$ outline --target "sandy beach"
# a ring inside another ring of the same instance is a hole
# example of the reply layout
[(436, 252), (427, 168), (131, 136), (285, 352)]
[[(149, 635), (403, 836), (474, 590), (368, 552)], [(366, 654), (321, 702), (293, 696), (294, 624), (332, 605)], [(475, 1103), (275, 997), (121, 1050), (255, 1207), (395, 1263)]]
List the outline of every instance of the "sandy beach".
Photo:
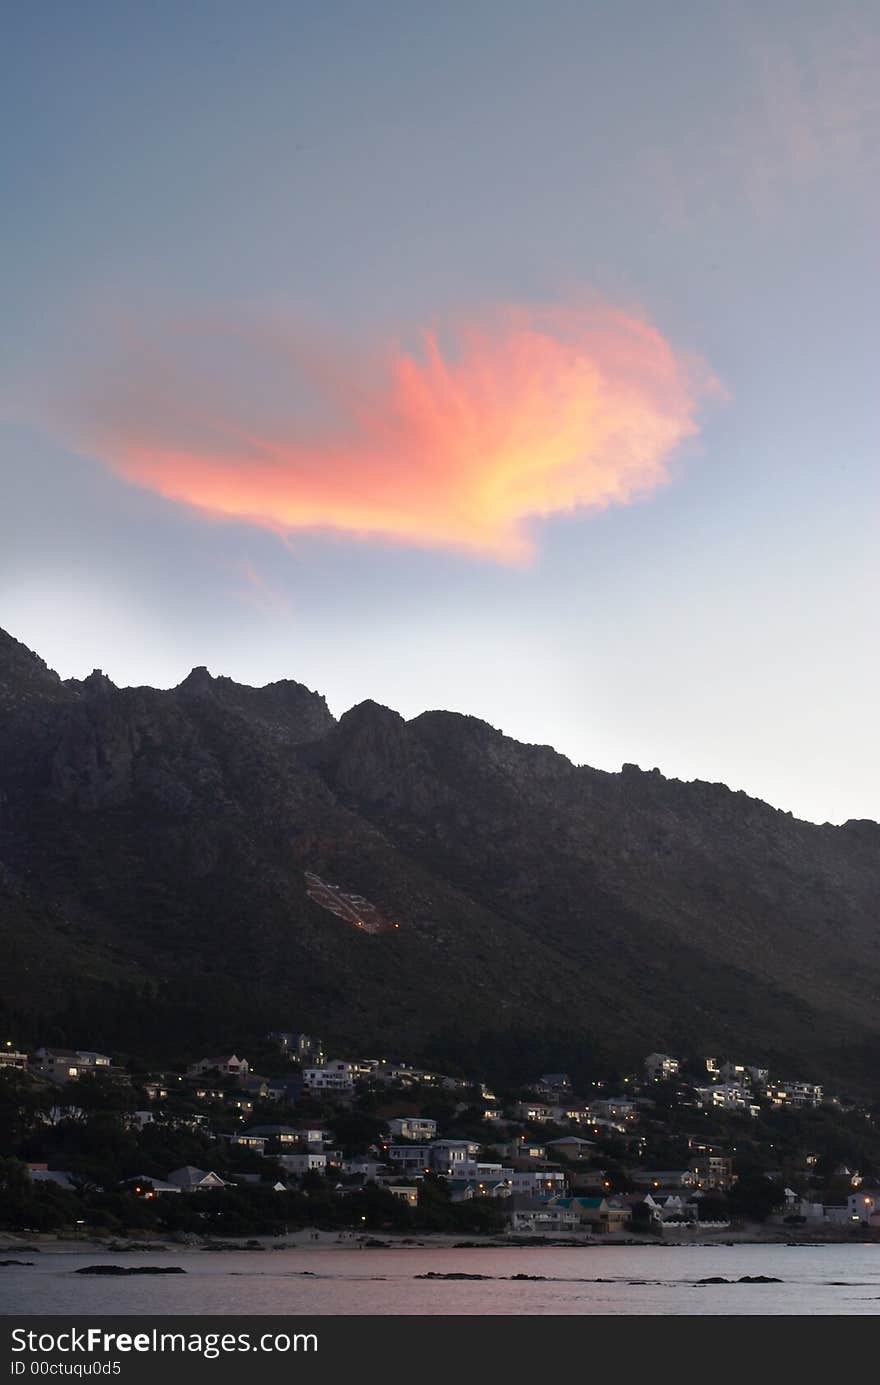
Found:
[(542, 1237), (489, 1235), (464, 1237), (446, 1232), (410, 1236), (390, 1231), (377, 1235), (355, 1232), (305, 1228), (284, 1235), (242, 1238), (135, 1236), (70, 1236), (0, 1233), (0, 1259), (35, 1253), (80, 1255), (95, 1250), (116, 1254), (182, 1249), (221, 1253), (225, 1251), (252, 1252), (402, 1248), (479, 1250), (524, 1247), (648, 1247), (758, 1245), (829, 1245), (879, 1239), (863, 1227), (856, 1238), (847, 1226), (792, 1227), (756, 1224), (716, 1230), (668, 1228), (662, 1236), (614, 1235), (568, 1237), (557, 1235)]

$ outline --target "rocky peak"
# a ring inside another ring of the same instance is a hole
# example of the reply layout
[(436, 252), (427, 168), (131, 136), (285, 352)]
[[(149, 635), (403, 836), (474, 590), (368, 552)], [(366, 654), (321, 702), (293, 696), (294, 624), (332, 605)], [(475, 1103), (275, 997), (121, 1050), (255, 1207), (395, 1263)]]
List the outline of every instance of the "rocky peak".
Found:
[(0, 711), (12, 711), (19, 707), (58, 702), (64, 700), (66, 694), (64, 685), (57, 674), (36, 654), (5, 631), (0, 629)]
[(80, 694), (87, 699), (95, 699), (104, 698), (118, 690), (112, 680), (100, 669), (94, 669), (88, 677), (82, 680), (69, 679), (65, 681), (65, 687)]
[(210, 695), (213, 691), (215, 681), (206, 666), (196, 666), (178, 686), (175, 691), (184, 695), (201, 696)]
[(208, 699), (221, 708), (242, 716), (266, 730), (276, 739), (293, 746), (319, 740), (335, 728), (336, 723), (323, 696), (292, 680), (283, 680), (260, 687), (244, 686), (225, 676), (213, 678), (204, 667), (193, 670), (176, 691), (189, 698)]
[(366, 700), (347, 711), (340, 720), (336, 731), (320, 750), (325, 773), (345, 796), (361, 802), (381, 804), (392, 809), (425, 804), (426, 796), (433, 801), (438, 787), (431, 771), (430, 759), (400, 714), (372, 700)]

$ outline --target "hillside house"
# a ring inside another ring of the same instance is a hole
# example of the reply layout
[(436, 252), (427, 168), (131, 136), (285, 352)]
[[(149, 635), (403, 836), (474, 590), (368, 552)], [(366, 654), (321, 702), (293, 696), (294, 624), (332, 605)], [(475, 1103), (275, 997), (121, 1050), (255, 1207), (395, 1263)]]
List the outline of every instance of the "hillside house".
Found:
[(860, 1187), (858, 1192), (851, 1193), (847, 1200), (847, 1207), (848, 1219), (853, 1222), (857, 1221), (873, 1227), (880, 1227), (880, 1188), (872, 1188)]
[(304, 1082), (302, 1076), (283, 1076), (267, 1078), (266, 1091), (266, 1099), (290, 1105), (294, 1105), (301, 1095), (304, 1088)]
[(418, 1188), (414, 1185), (406, 1185), (390, 1183), (385, 1186), (387, 1191), (410, 1207), (415, 1208), (418, 1204)]
[(719, 1071), (720, 1081), (762, 1088), (767, 1086), (769, 1079), (769, 1070), (756, 1066), (728, 1061), (721, 1065)]
[(166, 1181), (177, 1186), (184, 1192), (209, 1192), (219, 1190), (233, 1185), (219, 1176), (215, 1171), (206, 1171), (193, 1166), (184, 1166), (168, 1174)]
[(554, 1122), (554, 1108), (550, 1105), (538, 1102), (518, 1102), (513, 1109), (513, 1114), (517, 1120), (538, 1124)]
[(550, 1208), (564, 1208), (574, 1213), (581, 1229), (588, 1229), (604, 1235), (622, 1230), (631, 1223), (631, 1209), (627, 1206), (619, 1205), (603, 1197), (595, 1197), (561, 1197), (553, 1200)]
[(554, 1157), (560, 1156), (571, 1161), (585, 1160), (592, 1157), (596, 1148), (595, 1143), (577, 1136), (571, 1135), (555, 1139), (547, 1142), (546, 1149), (549, 1156)]
[(126, 1179), (121, 1186), (135, 1196), (150, 1200), (162, 1196), (181, 1193), (182, 1189), (178, 1184), (156, 1178), (150, 1175), (143, 1174)]
[(503, 1142), (492, 1141), (491, 1148), (499, 1153), (505, 1159), (528, 1161), (545, 1159), (547, 1154), (547, 1146), (543, 1143), (523, 1135)]
[(466, 1165), (475, 1161), (480, 1149), (479, 1143), (473, 1141), (440, 1139), (432, 1141), (429, 1147), (431, 1154), (430, 1164), (433, 1171), (440, 1176), (457, 1177)]
[(516, 1232), (534, 1234), (572, 1233), (583, 1229), (583, 1223), (578, 1211), (559, 1202), (549, 1202), (532, 1198), (524, 1195), (512, 1195), (508, 1205), (508, 1213), (511, 1231)]
[(429, 1171), (432, 1167), (432, 1144), (393, 1144), (384, 1148), (384, 1153), (391, 1164), (396, 1168), (412, 1174), (422, 1174)]
[(307, 1172), (325, 1172), (327, 1167), (327, 1154), (322, 1150), (307, 1151), (292, 1153), (284, 1153), (276, 1156), (276, 1162), (289, 1173), (301, 1175)]
[(160, 1102), (166, 1100), (169, 1094), (169, 1088), (165, 1082), (159, 1079), (146, 1081), (142, 1085), (142, 1089), (146, 1098), (150, 1101)]
[(345, 1060), (333, 1059), (323, 1065), (304, 1068), (302, 1074), (304, 1086), (311, 1092), (351, 1094), (354, 1089), (355, 1065)]
[(306, 1034), (283, 1031), (274, 1031), (266, 1037), (292, 1060), (304, 1065), (319, 1066), (323, 1064), (325, 1056), (323, 1042), (320, 1038)]
[(669, 1189), (692, 1188), (696, 1186), (696, 1177), (690, 1168), (674, 1170), (634, 1170), (630, 1172), (630, 1179), (637, 1188), (644, 1188), (655, 1190), (661, 1189), (665, 1190)]
[(760, 1107), (755, 1103), (751, 1089), (738, 1083), (719, 1083), (712, 1086), (696, 1088), (696, 1093), (701, 1105), (720, 1109), (747, 1112), (754, 1116), (759, 1115)]
[(773, 1106), (801, 1108), (808, 1107), (817, 1107), (823, 1103), (823, 1087), (817, 1084), (802, 1082), (781, 1082), (771, 1085), (767, 1090), (767, 1096)]
[(547, 1198), (564, 1195), (567, 1191), (566, 1176), (563, 1171), (543, 1169), (526, 1171), (514, 1169), (510, 1171), (510, 1185), (514, 1193), (535, 1197)]
[(26, 1164), (29, 1178), (33, 1182), (52, 1183), (68, 1191), (77, 1191), (77, 1180), (73, 1173), (61, 1170), (49, 1169), (47, 1164), (35, 1162)]
[(393, 1117), (388, 1122), (389, 1130), (396, 1140), (409, 1140), (423, 1143), (434, 1140), (437, 1133), (437, 1121), (429, 1118), (411, 1116)]
[(247, 1059), (241, 1059), (233, 1054), (207, 1057), (187, 1067), (187, 1075), (193, 1077), (200, 1077), (215, 1071), (234, 1078), (247, 1077), (251, 1069)]
[(23, 1071), (27, 1070), (28, 1064), (28, 1054), (17, 1050), (10, 1046), (0, 1047), (0, 1070), (5, 1069), (15, 1069)]
[(279, 1124), (264, 1124), (249, 1127), (243, 1137), (262, 1140), (271, 1148), (279, 1148), (283, 1151), (289, 1151), (300, 1146), (302, 1142), (302, 1135), (299, 1129), (290, 1126)]
[(644, 1065), (646, 1077), (652, 1081), (658, 1081), (667, 1080), (678, 1076), (680, 1071), (680, 1059), (664, 1053), (651, 1053), (645, 1059)]
[(253, 1152), (261, 1155), (265, 1155), (268, 1142), (266, 1138), (246, 1132), (230, 1136), (230, 1144), (240, 1148), (247, 1149)]
[(86, 1050), (41, 1047), (35, 1051), (32, 1067), (39, 1075), (58, 1082), (63, 1082), (77, 1078), (87, 1074), (101, 1072), (108, 1073), (111, 1069), (111, 1060), (108, 1055)]
[(726, 1155), (714, 1153), (707, 1153), (691, 1159), (689, 1167), (694, 1179), (693, 1186), (699, 1189), (717, 1189), (725, 1191), (731, 1187), (734, 1181), (732, 1158)]

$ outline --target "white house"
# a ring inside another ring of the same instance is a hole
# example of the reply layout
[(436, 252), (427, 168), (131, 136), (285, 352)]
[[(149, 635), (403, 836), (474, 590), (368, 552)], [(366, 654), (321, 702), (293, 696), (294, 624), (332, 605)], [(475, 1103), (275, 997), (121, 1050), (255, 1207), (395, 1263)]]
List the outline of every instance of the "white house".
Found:
[(880, 1226), (880, 1189), (860, 1187), (858, 1191), (851, 1194), (847, 1200), (848, 1219), (872, 1226)]
[(434, 1139), (437, 1132), (437, 1124), (436, 1120), (420, 1117), (394, 1117), (388, 1121), (389, 1131), (399, 1140), (408, 1140), (426, 1142)]
[(808, 1201), (791, 1188), (785, 1188), (785, 1207), (771, 1219), (777, 1222), (784, 1222), (786, 1217), (798, 1216), (809, 1222), (822, 1222), (826, 1220), (824, 1204)]
[(670, 1055), (662, 1053), (651, 1053), (645, 1059), (645, 1072), (649, 1080), (664, 1080), (678, 1076), (680, 1069), (680, 1060)]
[(331, 1129), (321, 1126), (299, 1127), (297, 1133), (304, 1144), (310, 1149), (329, 1144), (334, 1140), (334, 1135)]
[[(698, 1219), (698, 1204), (685, 1194), (671, 1193), (659, 1203), (661, 1221), (676, 1223), (695, 1223)], [(644, 1201), (654, 1203), (655, 1199), (649, 1194)]]
[(728, 1110), (747, 1111), (754, 1116), (758, 1114), (759, 1108), (754, 1102), (750, 1089), (738, 1083), (719, 1083), (712, 1086), (696, 1088), (696, 1093), (702, 1105)]
[(308, 1090), (317, 1091), (351, 1093), (354, 1089), (355, 1066), (348, 1061), (333, 1059), (322, 1065), (304, 1068), (302, 1072), (303, 1083)]
[(418, 1203), (418, 1188), (413, 1185), (387, 1184), (386, 1190), (399, 1199), (405, 1202), (409, 1207), (416, 1207)]
[(42, 1075), (52, 1080), (63, 1081), (77, 1078), (87, 1073), (109, 1071), (111, 1064), (110, 1056), (92, 1051), (40, 1047), (34, 1054), (34, 1067)]
[(0, 1069), (16, 1069), (24, 1071), (28, 1066), (28, 1054), (22, 1051), (13, 1049), (10, 1044), (5, 1047), (0, 1048)]

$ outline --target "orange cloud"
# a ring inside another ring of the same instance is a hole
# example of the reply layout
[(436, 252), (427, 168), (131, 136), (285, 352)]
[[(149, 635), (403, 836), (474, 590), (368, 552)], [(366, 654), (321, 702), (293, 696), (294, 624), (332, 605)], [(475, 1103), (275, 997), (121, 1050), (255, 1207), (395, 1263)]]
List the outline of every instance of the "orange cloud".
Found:
[(696, 432), (697, 399), (713, 383), (705, 371), (673, 350), (650, 321), (596, 301), (579, 307), (505, 307), (424, 335), (415, 351), (395, 344), (368, 363), (264, 329), (205, 333), (178, 330), (125, 351), (81, 415), (83, 446), (131, 481), (213, 515), (266, 526), (278, 531), (327, 530), (417, 545), (465, 550), (506, 561), (518, 561), (531, 553), (530, 519), (629, 502), (667, 481), (673, 449)]

